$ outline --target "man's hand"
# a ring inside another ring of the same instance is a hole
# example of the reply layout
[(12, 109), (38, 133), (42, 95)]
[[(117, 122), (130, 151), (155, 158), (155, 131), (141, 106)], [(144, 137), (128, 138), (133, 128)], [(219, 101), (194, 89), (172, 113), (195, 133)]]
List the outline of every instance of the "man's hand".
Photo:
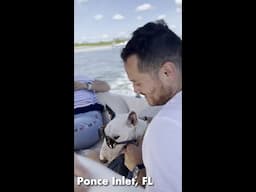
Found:
[(127, 145), (127, 146), (123, 151), (123, 152), (125, 155), (125, 165), (131, 172), (134, 169), (137, 164), (139, 164), (143, 163), (142, 156), (142, 139), (138, 139), (138, 146), (131, 144)]

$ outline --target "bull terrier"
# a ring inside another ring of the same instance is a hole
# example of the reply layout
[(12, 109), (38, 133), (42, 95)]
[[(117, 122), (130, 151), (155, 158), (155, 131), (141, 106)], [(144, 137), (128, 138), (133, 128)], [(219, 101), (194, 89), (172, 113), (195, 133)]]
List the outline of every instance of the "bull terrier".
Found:
[(125, 114), (119, 114), (115, 115), (115, 118), (110, 121), (102, 131), (102, 134), (104, 138), (102, 146), (100, 152), (100, 160), (105, 163), (110, 162), (116, 158), (119, 155), (126, 145), (130, 143), (137, 144), (137, 139), (142, 138), (146, 129), (148, 122), (144, 120), (137, 118), (137, 114), (133, 111), (130, 112)]

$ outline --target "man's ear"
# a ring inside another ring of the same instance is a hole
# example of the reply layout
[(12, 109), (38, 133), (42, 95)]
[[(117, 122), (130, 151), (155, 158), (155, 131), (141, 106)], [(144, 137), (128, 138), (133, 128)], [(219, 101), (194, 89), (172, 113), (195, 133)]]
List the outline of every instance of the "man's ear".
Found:
[(127, 121), (128, 125), (132, 125), (135, 126), (138, 122), (137, 116), (135, 112), (133, 111), (129, 113)]
[(105, 105), (106, 110), (110, 116), (110, 120), (114, 119), (116, 115), (114, 111), (107, 105)]
[(173, 63), (169, 61), (168, 61), (164, 63), (161, 67), (159, 71), (162, 75), (162, 77), (170, 78), (174, 78), (175, 73), (176, 75), (176, 70), (177, 70), (174, 63)]

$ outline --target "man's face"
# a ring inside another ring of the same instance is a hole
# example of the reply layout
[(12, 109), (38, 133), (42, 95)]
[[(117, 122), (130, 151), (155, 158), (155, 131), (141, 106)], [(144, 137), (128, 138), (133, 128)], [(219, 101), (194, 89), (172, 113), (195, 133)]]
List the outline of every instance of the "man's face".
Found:
[(169, 99), (171, 94), (170, 89), (170, 88), (166, 82), (163, 82), (163, 78), (160, 77), (162, 73), (153, 74), (145, 72), (139, 72), (138, 67), (138, 61), (139, 61), (136, 55), (131, 55), (127, 60), (125, 64), (125, 69), (127, 73), (129, 80), (133, 83), (133, 87), (135, 92), (144, 95), (148, 103), (153, 106), (156, 105), (162, 105), (166, 103)]

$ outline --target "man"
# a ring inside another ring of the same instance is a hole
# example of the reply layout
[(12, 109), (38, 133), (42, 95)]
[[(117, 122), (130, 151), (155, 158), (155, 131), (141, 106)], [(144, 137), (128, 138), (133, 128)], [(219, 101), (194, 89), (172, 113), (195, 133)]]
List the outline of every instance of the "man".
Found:
[[(139, 28), (134, 32), (132, 37), (128, 42), (126, 46), (122, 51), (121, 56), (124, 62), (124, 66), (129, 79), (133, 84), (134, 92), (144, 95), (148, 103), (153, 106), (160, 105), (164, 105), (159, 112), (153, 119), (146, 130), (141, 148), (131, 144), (125, 149), (125, 164), (137, 179), (140, 184), (142, 183), (142, 176), (152, 177), (153, 187), (143, 183), (146, 187), (146, 191), (155, 192), (182, 192), (182, 91), (182, 66), (181, 55), (182, 41), (175, 33), (170, 30), (163, 20), (155, 22), (151, 22)], [(143, 162), (146, 168), (144, 169)]]

